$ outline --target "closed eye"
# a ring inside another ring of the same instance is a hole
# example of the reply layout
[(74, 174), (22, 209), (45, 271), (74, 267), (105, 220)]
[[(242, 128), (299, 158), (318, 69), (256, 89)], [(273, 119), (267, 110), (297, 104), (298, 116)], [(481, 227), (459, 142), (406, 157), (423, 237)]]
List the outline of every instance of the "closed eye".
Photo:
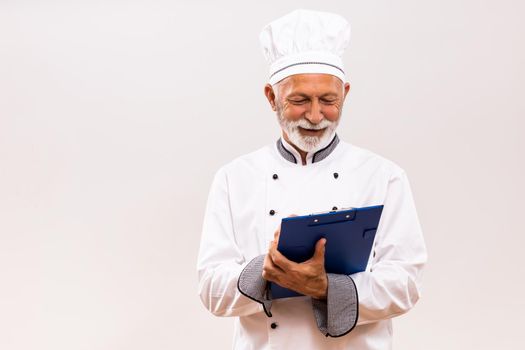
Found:
[(288, 100), (293, 104), (299, 104), (297, 105), (303, 104), (308, 102), (308, 100), (306, 99), (302, 99), (300, 100)]

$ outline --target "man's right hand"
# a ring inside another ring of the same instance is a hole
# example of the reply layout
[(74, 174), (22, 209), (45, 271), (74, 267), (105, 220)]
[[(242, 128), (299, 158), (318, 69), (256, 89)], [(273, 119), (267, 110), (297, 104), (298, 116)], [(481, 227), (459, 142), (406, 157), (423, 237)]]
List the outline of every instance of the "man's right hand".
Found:
[(280, 226), (274, 234), (274, 239), (270, 245), (269, 251), (265, 257), (262, 274), (263, 278), (270, 282), (274, 282), (283, 287), (317, 299), (325, 299), (327, 294), (328, 281), (324, 265), (324, 259), (326, 239), (322, 238), (316, 243), (314, 255), (308, 260), (301, 263), (294, 262), (288, 259), (277, 250), (280, 232)]

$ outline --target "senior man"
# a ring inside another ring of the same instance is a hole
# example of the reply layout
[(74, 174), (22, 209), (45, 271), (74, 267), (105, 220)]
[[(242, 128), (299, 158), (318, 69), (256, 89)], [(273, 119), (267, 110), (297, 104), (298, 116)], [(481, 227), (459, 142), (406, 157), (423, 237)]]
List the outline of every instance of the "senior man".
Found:
[[(350, 26), (342, 16), (321, 12), (297, 10), (271, 23), (264, 28), (260, 38), (264, 53), (270, 64), (270, 77), (264, 91), (271, 107), (277, 115), (283, 134), (276, 142), (252, 153), (239, 157), (218, 170), (212, 184), (206, 209), (198, 261), (199, 294), (206, 308), (216, 316), (236, 316), (234, 331), (234, 349), (387, 349), (392, 347), (392, 317), (405, 313), (414, 306), (420, 295), (421, 271), (426, 259), (426, 250), (406, 174), (398, 165), (371, 152), (340, 140), (335, 131), (341, 116), (343, 103), (351, 87), (345, 76), (341, 56), (349, 42)], [(281, 218), (294, 214), (305, 214), (347, 207), (359, 207), (384, 204), (367, 270), (349, 276), (327, 273), (324, 267), (325, 238), (317, 242), (312, 258), (302, 263), (295, 263), (285, 258), (277, 249)], [(275, 282), (304, 296), (272, 300), (267, 282)]]

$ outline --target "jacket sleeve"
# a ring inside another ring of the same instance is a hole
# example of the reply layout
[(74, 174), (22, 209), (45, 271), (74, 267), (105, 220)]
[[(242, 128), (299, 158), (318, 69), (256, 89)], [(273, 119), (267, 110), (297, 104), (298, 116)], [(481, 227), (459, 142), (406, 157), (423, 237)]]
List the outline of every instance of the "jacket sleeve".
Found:
[(404, 171), (392, 177), (389, 182), (380, 224), (378, 228), (371, 266), (369, 270), (349, 276), (334, 274), (328, 274), (328, 294), (326, 300), (311, 299), (314, 313), (319, 330), (327, 336), (338, 337), (349, 333), (357, 325), (369, 323), (393, 317), (404, 313), (411, 309), (419, 298), (421, 285), (421, 271), (427, 259), (427, 254), (408, 181)]
[(204, 306), (213, 314), (217, 316), (244, 316), (263, 311), (262, 305), (242, 295), (237, 288), (238, 278), (241, 272), (247, 264), (235, 241), (232, 219), (230, 208), (227, 177), (223, 167), (216, 174), (211, 187), (207, 203), (203, 226), (197, 265), (198, 279), (198, 292)]
[(369, 323), (390, 318), (405, 313), (413, 307), (420, 297), (422, 269), (427, 259), (427, 253), (408, 180), (404, 171), (399, 171), (391, 176), (389, 181), (381, 219), (379, 225), (371, 263), (369, 270), (350, 275), (356, 286), (359, 297), (359, 316), (357, 325)]

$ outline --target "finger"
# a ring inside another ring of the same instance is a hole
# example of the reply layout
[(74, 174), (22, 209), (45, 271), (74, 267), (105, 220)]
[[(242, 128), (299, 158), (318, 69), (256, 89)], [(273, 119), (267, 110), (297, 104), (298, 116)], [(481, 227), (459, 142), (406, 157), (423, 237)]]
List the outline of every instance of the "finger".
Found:
[(278, 242), (280, 234), (281, 226), (279, 226), (277, 230), (274, 233), (274, 240)]
[(272, 240), (268, 242), (268, 251), (269, 253), (272, 248), (274, 244), (274, 240)]
[(326, 239), (324, 238), (322, 238), (318, 240), (316, 244), (314, 254), (312, 258), (312, 260), (316, 260), (315, 261), (324, 263), (325, 250), (326, 246)]
[(272, 253), (271, 251), (267, 254), (268, 262), (267, 266), (273, 270), (276, 270), (282, 273), (284, 273), (283, 269), (277, 264), (275, 262), (272, 255)]
[(274, 240), (272, 240), (270, 246), (269, 251), (269, 253), (273, 258), (275, 250), (276, 251), (278, 251), (278, 241)]
[(277, 266), (274, 264), (270, 256), (268, 255), (267, 255), (264, 262), (262, 272), (262, 277), (266, 280), (271, 282), (275, 282), (282, 276), (284, 272)]
[(277, 250), (276, 246), (276, 244), (272, 250), (271, 248), (271, 253), (270, 253), (273, 263), (280, 268), (285, 271), (289, 271), (293, 269), (296, 264), (296, 263), (288, 259), (281, 253)]
[(273, 261), (271, 262), (277, 265), (275, 262), (276, 252), (278, 252), (277, 247), (278, 247), (278, 243), (274, 240), (272, 241), (271, 242), (270, 247), (268, 253), (269, 258)]
[(272, 277), (274, 273), (273, 262), (272, 264), (271, 259), (269, 255), (267, 254), (265, 257), (262, 270), (262, 277), (266, 280), (268, 281), (272, 281)]

